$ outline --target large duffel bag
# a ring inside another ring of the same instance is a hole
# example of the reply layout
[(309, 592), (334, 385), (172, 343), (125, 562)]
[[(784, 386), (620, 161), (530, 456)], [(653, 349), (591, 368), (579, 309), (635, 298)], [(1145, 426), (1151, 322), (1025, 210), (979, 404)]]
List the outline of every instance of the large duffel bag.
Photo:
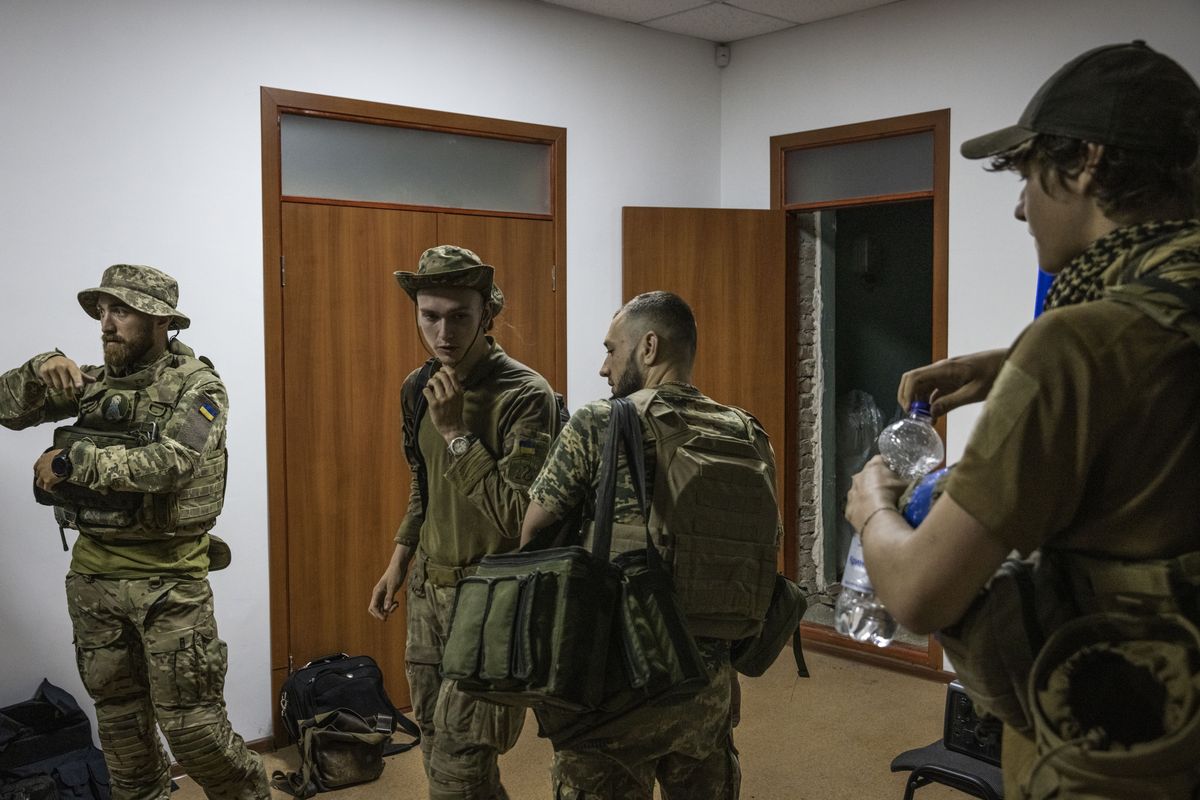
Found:
[(36, 798), (45, 793), (50, 782), (54, 783), (59, 796), (89, 800), (109, 800), (109, 778), (102, 753), (93, 746), (90, 722), (70, 693), (44, 679), (32, 698), (0, 709), (0, 798)]

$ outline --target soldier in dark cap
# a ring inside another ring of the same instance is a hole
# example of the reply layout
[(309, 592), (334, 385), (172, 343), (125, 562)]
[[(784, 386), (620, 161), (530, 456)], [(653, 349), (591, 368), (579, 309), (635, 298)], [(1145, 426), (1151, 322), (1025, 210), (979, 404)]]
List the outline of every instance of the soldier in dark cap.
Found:
[(528, 500), (527, 491), (542, 464), (558, 426), (557, 400), (543, 376), (508, 356), (488, 332), (504, 305), (504, 297), (494, 280), (494, 270), (469, 249), (444, 244), (424, 251), (416, 272), (396, 272), (397, 280), (416, 305), (418, 327), (433, 358), (406, 378), (401, 395), (407, 457), (413, 475), (408, 510), (395, 535), (392, 560), (372, 592), (368, 613), (384, 621), (398, 606), (395, 596), (408, 576), (406, 666), (415, 716), (421, 729), (424, 762), (432, 800), (490, 800), (508, 797), (500, 781), (497, 758), (516, 744), (524, 719), (524, 709), (498, 705), (469, 697), (452, 681), (442, 681), (439, 670), (459, 579), (472, 574), (482, 556), (515, 549)]
[[(915, 531), (894, 508), (904, 484), (876, 457), (855, 477), (845, 514), (862, 533), (866, 564), (880, 598), (903, 625), (918, 633), (939, 630), (961, 679), (979, 707), (1005, 721), (1002, 755), (1006, 798), (1192, 798), (1200, 786), (1200, 715), (1198, 705), (1200, 547), (1200, 228), (1196, 198), (1200, 118), (1200, 86), (1179, 64), (1139, 41), (1093, 49), (1068, 62), (1039, 89), (1017, 124), (962, 144), (964, 157), (991, 159), (991, 169), (1016, 171), (1024, 182), (1015, 213), (1033, 236), (1040, 268), (1055, 275), (1043, 312), (1008, 349), (947, 360), (909, 373), (901, 379), (900, 400), (933, 399), (936, 414), (987, 397), (983, 412), (938, 501)], [(1029, 559), (1000, 566), (1012, 550)]]
[(82, 367), (59, 351), (44, 352), (0, 377), (0, 423), (14, 430), (77, 416), (76, 424), (56, 429), (53, 444), (33, 465), (37, 500), (52, 506), (59, 527), (78, 530), (65, 585), (81, 678), (95, 704), (100, 739), (115, 798), (167, 798), (170, 791), (169, 763), (155, 728), (161, 729), (176, 760), (210, 797), (266, 800), (270, 795), (261, 760), (230, 727), (223, 695), (227, 661), (225, 642), (218, 638), (207, 574), (230, 564), (229, 546), (209, 533), (223, 505), (226, 470), (225, 431), (228, 409), (226, 391), (211, 363), (168, 333), (190, 327), (190, 319), (177, 309), (178, 285), (169, 275), (147, 266), (115, 265), (104, 271), (100, 286), (78, 293), (84, 311), (99, 321), (104, 352), (103, 365)]

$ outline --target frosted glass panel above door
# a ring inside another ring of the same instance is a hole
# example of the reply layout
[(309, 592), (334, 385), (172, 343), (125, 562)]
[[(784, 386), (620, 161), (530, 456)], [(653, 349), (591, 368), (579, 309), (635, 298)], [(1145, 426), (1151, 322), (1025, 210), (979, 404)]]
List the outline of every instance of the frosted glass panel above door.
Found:
[(551, 146), (541, 142), (525, 142), (291, 114), (281, 115), (282, 195), (287, 196), (431, 207), (473, 209), (526, 214), (551, 214)]
[(786, 150), (785, 155), (785, 201), (787, 205), (822, 203), (855, 198), (902, 194), (933, 190), (933, 132), (926, 132), (818, 147)]

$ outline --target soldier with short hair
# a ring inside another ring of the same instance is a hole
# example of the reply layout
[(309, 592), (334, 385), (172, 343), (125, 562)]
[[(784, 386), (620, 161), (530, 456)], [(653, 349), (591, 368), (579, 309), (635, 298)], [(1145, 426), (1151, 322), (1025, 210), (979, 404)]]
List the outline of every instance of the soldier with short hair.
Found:
[(229, 726), (223, 693), (227, 662), (226, 644), (218, 638), (208, 571), (225, 568), (231, 559), (228, 545), (210, 534), (223, 503), (226, 471), (225, 431), (228, 409), (226, 391), (211, 363), (167, 333), (188, 328), (191, 320), (177, 309), (178, 284), (171, 276), (148, 266), (115, 265), (105, 270), (100, 285), (77, 294), (82, 309), (100, 323), (104, 353), (103, 365), (82, 367), (59, 351), (45, 352), (0, 377), (0, 424), (15, 430), (76, 416), (76, 424), (55, 430), (54, 444), (33, 465), (38, 501), (52, 506), (59, 526), (78, 531), (65, 584), (81, 679), (95, 705), (101, 746), (110, 775), (112, 796), (118, 800), (166, 798), (170, 792), (169, 763), (155, 728), (161, 729), (179, 765), (213, 798), (267, 799), (270, 795), (262, 761)]
[(544, 461), (558, 424), (557, 401), (547, 381), (538, 373), (508, 356), (488, 332), (504, 305), (504, 297), (494, 280), (494, 269), (466, 248), (443, 244), (423, 252), (416, 272), (396, 271), (397, 280), (415, 304), (420, 332), (433, 357), (406, 378), (401, 392), (406, 452), (412, 474), (408, 510), (393, 539), (397, 543), (388, 567), (372, 591), (368, 612), (383, 621), (400, 605), (394, 599), (408, 574), (406, 666), (414, 713), (422, 733), (422, 751), (432, 800), (497, 800), (508, 797), (499, 777), (498, 756), (514, 746), (522, 727), (525, 710), (474, 699), (440, 676), (440, 667), (459, 579), (474, 573), (482, 556), (516, 549), (529, 486)]
[[(731, 664), (731, 637), (683, 608), (710, 678), (694, 697), (664, 705), (646, 705), (602, 722), (555, 751), (552, 777), (557, 800), (651, 800), (656, 782), (667, 800), (735, 800), (740, 792), (741, 771), (732, 739), (732, 695), (736, 674)], [(659, 291), (637, 295), (615, 315), (603, 344), (607, 353), (599, 374), (607, 378), (615, 398), (631, 397), (643, 421), (651, 408), (664, 403), (688, 428), (708, 435), (748, 442), (770, 483), (774, 481), (774, 457), (766, 433), (751, 415), (712, 400), (690, 383), (697, 346), (697, 325), (689, 305), (674, 293)], [(573, 415), (552, 448), (545, 465), (530, 490), (531, 502), (522, 527), (523, 543), (596, 496), (612, 406), (610, 399), (585, 404)], [(613, 553), (644, 546), (646, 530), (628, 466), (618, 459), (613, 513)], [(729, 604), (724, 610), (732, 617), (745, 575), (760, 573), (762, 552), (741, 543), (741, 552), (705, 576), (704, 590), (710, 599)], [(643, 424), (647, 482), (656, 481), (656, 445)], [(772, 502), (765, 513), (777, 547), (778, 513)], [(554, 728), (566, 712), (538, 711)], [(668, 493), (668, 487), (646, 486), (648, 495), (658, 505), (657, 493)], [(732, 540), (713, 536), (706, 546), (728, 546)], [(654, 536), (655, 544), (665, 544), (672, 535), (668, 530), (664, 537)], [(766, 573), (774, 577), (773, 550)]]

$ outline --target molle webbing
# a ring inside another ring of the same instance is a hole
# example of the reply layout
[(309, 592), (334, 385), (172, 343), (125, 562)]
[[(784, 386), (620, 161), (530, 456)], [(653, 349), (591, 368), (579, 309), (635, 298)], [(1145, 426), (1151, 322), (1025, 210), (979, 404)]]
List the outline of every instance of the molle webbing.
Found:
[[(746, 431), (741, 437), (717, 434), (693, 428), (666, 402), (658, 400), (653, 390), (643, 390), (631, 396), (656, 447), (656, 473), (649, 526), (652, 537), (670, 565), (680, 603), (694, 635), (723, 639), (742, 639), (759, 631), (775, 586), (778, 520), (773, 473), (753, 443), (757, 434), (749, 417), (734, 408)], [(632, 526), (614, 527), (614, 539), (620, 539), (617, 550), (631, 546)]]
[[(59, 525), (112, 542), (159, 539), (176, 535), (200, 535), (210, 528), (223, 508), (227, 467), (227, 456), (223, 435), (217, 449), (203, 453), (194, 473), (172, 493), (111, 492), (101, 493), (83, 488), (59, 490), (54, 512)], [(144, 380), (128, 381), (121, 378), (108, 378), (90, 388), (81, 400), (81, 416), (75, 425), (57, 429), (54, 444), (67, 447), (79, 440), (89, 441), (97, 448), (118, 446), (131, 450), (156, 442), (174, 415), (189, 413), (177, 406), (198, 373), (211, 369), (211, 365), (190, 356), (175, 354), (170, 365)], [(119, 396), (128, 409), (117, 420), (105, 415), (111, 397)]]

